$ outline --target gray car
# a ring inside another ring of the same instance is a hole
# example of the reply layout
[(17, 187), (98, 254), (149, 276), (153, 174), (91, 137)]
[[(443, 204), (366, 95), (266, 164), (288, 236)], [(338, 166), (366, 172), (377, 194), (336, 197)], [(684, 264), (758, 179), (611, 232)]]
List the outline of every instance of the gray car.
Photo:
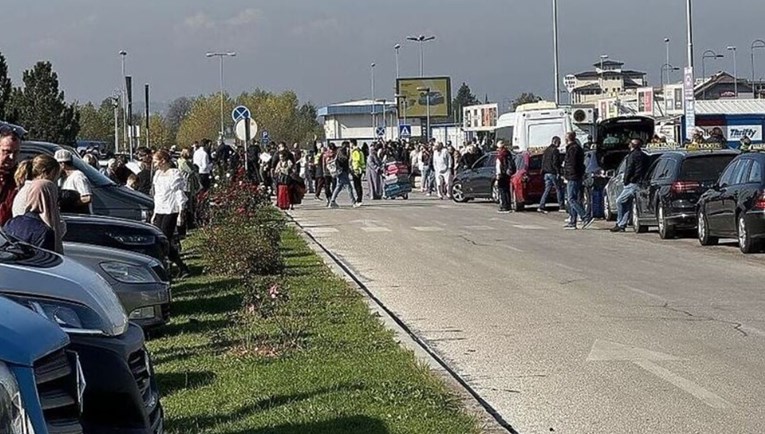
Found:
[[(616, 220), (617, 214), (617, 199), (624, 189), (624, 174), (626, 166), (626, 156), (621, 162), (615, 171), (608, 171), (605, 175), (611, 178), (605, 187), (603, 196), (604, 204), (604, 211), (606, 220), (611, 221)], [(644, 151), (649, 157), (649, 167), (655, 160), (659, 158), (664, 151), (649, 149)]]
[(131, 320), (145, 328), (153, 327), (165, 324), (169, 318), (171, 294), (170, 283), (163, 280), (162, 276), (166, 276), (163, 266), (157, 259), (144, 255), (128, 251), (86, 244), (64, 242), (64, 254), (97, 273), (111, 286)]

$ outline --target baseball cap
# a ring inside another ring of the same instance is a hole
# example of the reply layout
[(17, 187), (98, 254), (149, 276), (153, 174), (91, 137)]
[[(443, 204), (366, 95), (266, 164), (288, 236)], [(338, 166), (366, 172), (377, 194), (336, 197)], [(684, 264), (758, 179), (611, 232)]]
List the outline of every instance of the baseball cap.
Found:
[(61, 150), (56, 151), (54, 155), (55, 160), (60, 163), (71, 162), (72, 162), (72, 155), (70, 151), (63, 149), (59, 149)]

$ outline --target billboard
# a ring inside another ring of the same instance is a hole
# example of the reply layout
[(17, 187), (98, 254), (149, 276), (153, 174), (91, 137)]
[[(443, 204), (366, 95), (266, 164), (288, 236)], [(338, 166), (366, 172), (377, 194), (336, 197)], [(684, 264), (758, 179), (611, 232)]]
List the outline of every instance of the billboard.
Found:
[(647, 116), (653, 116), (654, 108), (654, 90), (650, 87), (645, 88), (641, 88), (637, 89), (637, 109), (638, 115)]
[[(427, 114), (429, 105), (430, 117), (448, 117), (451, 113), (451, 82), (449, 77), (423, 77), (419, 78), (401, 78), (397, 79), (396, 91), (399, 96), (399, 117), (424, 118)], [(421, 88), (428, 88), (429, 92), (417, 90)]]
[(492, 131), (496, 128), (498, 113), (498, 104), (494, 103), (495, 104), (486, 104), (463, 107), (463, 131)]

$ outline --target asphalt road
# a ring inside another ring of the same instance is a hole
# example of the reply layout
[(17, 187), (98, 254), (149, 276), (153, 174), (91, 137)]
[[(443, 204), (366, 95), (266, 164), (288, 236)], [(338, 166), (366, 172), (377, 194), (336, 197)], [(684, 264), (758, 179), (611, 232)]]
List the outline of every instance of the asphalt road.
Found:
[(546, 216), (531, 212), (500, 215), (490, 203), (457, 204), (416, 195), (409, 200), (371, 202), (360, 208), (327, 209), (310, 199), (290, 215), (357, 274), (364, 284), (457, 372), (520, 433), (760, 433), (765, 432), (765, 289), (765, 255), (742, 256), (733, 244), (704, 249), (694, 238), (662, 241), (654, 231), (644, 235), (608, 233), (609, 224), (601, 223), (589, 230), (563, 231), (564, 214), (552, 213)]

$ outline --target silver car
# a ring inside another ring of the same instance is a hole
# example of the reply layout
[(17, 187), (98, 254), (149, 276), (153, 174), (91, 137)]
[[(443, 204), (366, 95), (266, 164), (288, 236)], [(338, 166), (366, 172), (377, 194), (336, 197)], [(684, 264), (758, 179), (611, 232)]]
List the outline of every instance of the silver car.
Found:
[(128, 315), (130, 320), (145, 328), (153, 327), (165, 324), (169, 318), (171, 294), (170, 284), (163, 266), (157, 259), (144, 255), (128, 251), (87, 244), (64, 242), (64, 254), (97, 273), (107, 281), (116, 294)]
[[(626, 166), (626, 156), (621, 162), (615, 171), (607, 171), (606, 176), (611, 177), (605, 188), (603, 196), (604, 204), (604, 211), (606, 220), (611, 221), (616, 220), (617, 214), (617, 199), (624, 189), (623, 179)], [(662, 150), (649, 149), (644, 151), (649, 157), (649, 167), (655, 160), (659, 158), (664, 151)]]

